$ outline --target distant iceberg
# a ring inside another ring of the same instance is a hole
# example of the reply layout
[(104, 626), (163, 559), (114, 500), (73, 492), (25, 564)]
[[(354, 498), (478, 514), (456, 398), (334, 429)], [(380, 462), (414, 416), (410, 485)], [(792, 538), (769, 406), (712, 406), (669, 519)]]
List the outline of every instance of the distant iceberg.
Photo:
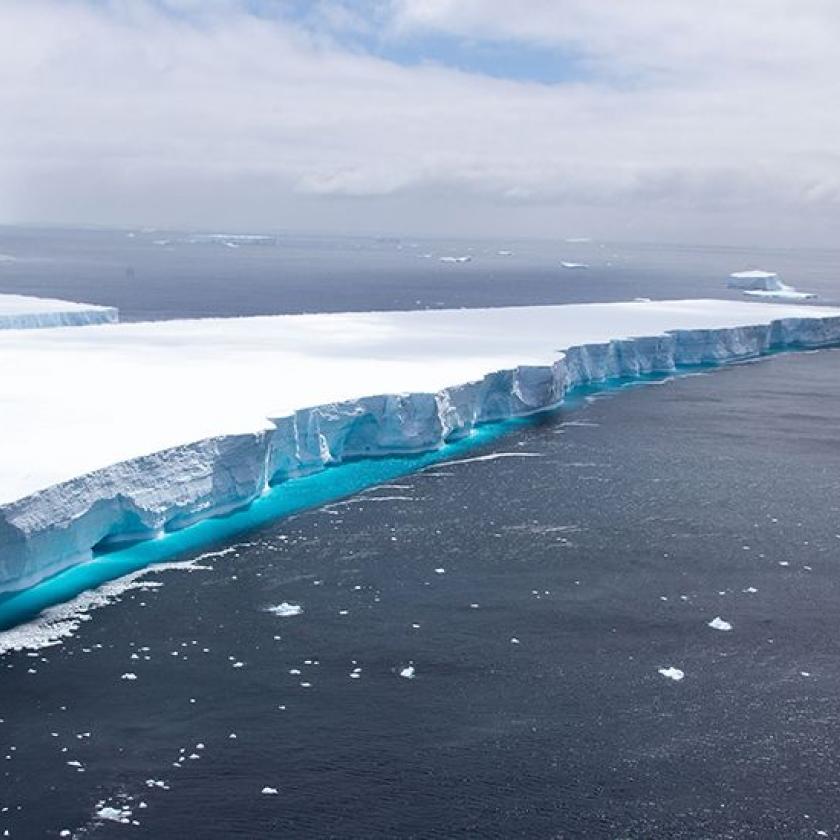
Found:
[(560, 265), (566, 269), (588, 269), (589, 265), (584, 263), (564, 261), (561, 261)]
[(731, 288), (741, 290), (743, 294), (759, 298), (797, 301), (815, 298), (816, 294), (808, 292), (800, 292), (793, 287), (783, 284), (776, 273), (762, 270), (748, 270), (735, 272), (729, 275), (727, 286)]
[(118, 321), (118, 312), (116, 308), (58, 300), (17, 295), (8, 295), (0, 294), (0, 330), (46, 328), (64, 326), (79, 326), (96, 324), (113, 323)]
[(439, 258), (439, 262), (450, 263), (466, 263), (471, 261), (472, 257), (469, 255), (465, 255), (463, 256), (443, 256)]

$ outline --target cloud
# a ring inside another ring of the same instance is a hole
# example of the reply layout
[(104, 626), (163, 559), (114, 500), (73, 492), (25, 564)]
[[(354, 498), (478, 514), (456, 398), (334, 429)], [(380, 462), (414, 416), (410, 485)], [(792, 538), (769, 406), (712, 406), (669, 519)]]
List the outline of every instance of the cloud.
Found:
[[(840, 10), (820, 0), (749, 0), (705, 3), (533, 0), (516, 7), (502, 0), (375, 0), (358, 3), (245, 3), (238, 0), (109, 0), (5, 0), (0, 6), (0, 29), (6, 36), (0, 62), (0, 220), (205, 226), (307, 227), (471, 234), (507, 229), (520, 234), (551, 235), (558, 226), (584, 219), (598, 235), (745, 236), (776, 241), (779, 229), (828, 237), (840, 208), (840, 114), (834, 106), (840, 59), (834, 48), (840, 27)], [(585, 73), (563, 84), (511, 81), (453, 68), (439, 54), (435, 63), (378, 58), (375, 44), (418, 44), (431, 33), (457, 41), (515, 44), (519, 50), (573, 49), (584, 58)]]

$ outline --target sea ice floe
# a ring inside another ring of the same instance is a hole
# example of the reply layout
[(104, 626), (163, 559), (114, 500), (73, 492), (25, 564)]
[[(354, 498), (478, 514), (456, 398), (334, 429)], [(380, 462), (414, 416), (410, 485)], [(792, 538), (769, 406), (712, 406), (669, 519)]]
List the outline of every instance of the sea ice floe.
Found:
[(132, 815), (132, 811), (125, 807), (115, 807), (101, 804), (94, 813), (96, 817), (103, 820), (118, 822), (124, 824), (128, 824)]
[(410, 664), (402, 668), (399, 672), (399, 676), (406, 679), (414, 679), (416, 675), (414, 666)]
[(126, 672), (121, 675), (121, 680), (132, 681), (137, 680), (137, 674), (130, 672)]
[(672, 666), (667, 667), (662, 667), (658, 668), (658, 673), (665, 677), (674, 681), (681, 681), (685, 675), (682, 670)]
[(708, 626), (713, 629), (721, 631), (732, 631), (732, 624), (718, 616), (708, 622)]
[(589, 268), (588, 264), (576, 262), (561, 261), (560, 265), (566, 269), (585, 269)]
[(260, 792), (264, 795), (278, 795), (278, 790), (275, 788), (269, 786), (265, 786)]
[(303, 609), (302, 606), (284, 601), (277, 605), (266, 608), (266, 611), (271, 613), (276, 616), (283, 617), (290, 617), (299, 615), (303, 613)]

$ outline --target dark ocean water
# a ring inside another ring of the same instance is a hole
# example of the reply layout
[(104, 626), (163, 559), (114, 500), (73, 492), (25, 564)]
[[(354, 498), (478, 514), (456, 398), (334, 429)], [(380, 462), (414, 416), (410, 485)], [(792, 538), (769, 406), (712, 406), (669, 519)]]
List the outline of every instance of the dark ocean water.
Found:
[[(177, 559), (198, 561), (196, 570), (152, 571), (88, 616), (62, 645), (0, 657), (0, 831), (11, 837), (109, 837), (188, 838), (338, 837), (735, 838), (840, 836), (840, 437), (840, 351), (782, 355), (713, 372), (620, 390), (513, 428), (504, 437), (408, 476)], [(588, 275), (593, 298), (717, 294), (719, 253), (696, 255), (654, 254), (632, 280), (603, 269), (560, 274)], [(486, 299), (490, 283), (477, 258), (467, 265), (440, 265), (461, 278), (464, 305), (510, 303), (509, 296), (541, 293), (526, 264), (512, 290), (507, 273), (493, 280), (505, 293)], [(405, 299), (415, 279), (396, 270), (371, 281), (370, 309)], [(831, 294), (829, 257), (811, 254), (794, 285)], [(132, 316), (190, 314), (179, 286), (170, 296), (127, 311)], [(723, 273), (753, 264), (781, 270), (782, 255), (738, 256)], [(20, 289), (83, 298), (64, 277), (53, 287)], [(442, 295), (455, 283), (434, 264), (429, 285)], [(94, 816), (102, 807), (122, 809), (127, 825)], [(298, 615), (277, 616), (266, 608), (286, 603), (302, 607)], [(668, 666), (685, 672), (678, 683), (658, 673)], [(707, 626), (716, 617), (732, 625), (728, 632)], [(253, 297), (270, 312), (269, 292)]]
[[(839, 251), (795, 251), (788, 249), (748, 249), (577, 242), (462, 241), (271, 235), (266, 244), (241, 244), (241, 240), (207, 239), (205, 235), (161, 231), (37, 230), (0, 227), (0, 256), (0, 281), (0, 291), (75, 299), (119, 307), (124, 320), (338, 311), (497, 306), (624, 300), (639, 296), (655, 298), (708, 297), (738, 298), (740, 294), (724, 289), (724, 279), (733, 271), (757, 267), (780, 272), (784, 281), (800, 289), (820, 293), (823, 302), (840, 301)], [(443, 263), (439, 257), (472, 256), (469, 263)], [(560, 261), (588, 264), (587, 270), (563, 269)]]

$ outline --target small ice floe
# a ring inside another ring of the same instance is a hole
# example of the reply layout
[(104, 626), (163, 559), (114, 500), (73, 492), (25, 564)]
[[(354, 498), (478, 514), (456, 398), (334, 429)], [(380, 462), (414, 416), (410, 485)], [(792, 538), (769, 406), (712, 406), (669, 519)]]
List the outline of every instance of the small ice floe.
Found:
[(676, 681), (681, 681), (685, 675), (683, 671), (673, 666), (663, 667), (658, 668), (658, 673), (664, 677)]
[(781, 281), (776, 273), (760, 270), (737, 271), (729, 275), (727, 282), (727, 287), (740, 290), (743, 294), (753, 297), (790, 300), (803, 300), (815, 298), (815, 293), (801, 292)]
[(116, 807), (105, 805), (101, 805), (95, 812), (95, 816), (99, 819), (127, 824), (129, 823), (132, 813), (130, 809), (123, 807)]
[(572, 270), (577, 269), (588, 269), (589, 265), (584, 263), (565, 261), (561, 261), (560, 265), (564, 268)]
[(268, 607), (266, 611), (276, 616), (283, 617), (290, 617), (299, 615), (303, 613), (303, 608), (299, 605), (289, 603), (285, 601), (275, 606)]
[(130, 672), (126, 672), (121, 675), (121, 680), (133, 681), (137, 679), (137, 674)]
[(713, 629), (721, 631), (732, 631), (732, 624), (729, 622), (724, 620), (719, 616), (715, 617), (715, 618), (708, 622), (708, 626)]
[(758, 589), (752, 586), (750, 586), (742, 590), (743, 593), (748, 594), (754, 594), (758, 592)]
[(401, 669), (399, 672), (399, 676), (406, 679), (414, 679), (416, 675), (414, 666), (410, 664)]
[(590, 237), (567, 237), (564, 241), (571, 244), (578, 244), (589, 243), (592, 241)]
[(278, 789), (268, 786), (266, 786), (261, 790), (261, 794), (266, 795), (278, 795)]
[(439, 257), (439, 261), (445, 263), (466, 263), (471, 261), (472, 257), (469, 255), (464, 255), (462, 256), (443, 256)]
[(501, 250), (497, 251), (497, 256), (505, 256), (505, 257), (514, 255), (513, 254), (513, 252), (509, 250)]
[(442, 567), (434, 568), (434, 572), (439, 575), (441, 575), (445, 574), (446, 569)]
[(635, 297), (633, 302), (644, 303), (650, 303), (651, 299), (647, 297)]
[(515, 637), (510, 638), (510, 643), (515, 645), (519, 645), (520, 644), (520, 640)]
[(800, 675), (803, 677), (807, 677), (806, 678), (811, 676), (811, 672), (805, 671), (800, 671)]

